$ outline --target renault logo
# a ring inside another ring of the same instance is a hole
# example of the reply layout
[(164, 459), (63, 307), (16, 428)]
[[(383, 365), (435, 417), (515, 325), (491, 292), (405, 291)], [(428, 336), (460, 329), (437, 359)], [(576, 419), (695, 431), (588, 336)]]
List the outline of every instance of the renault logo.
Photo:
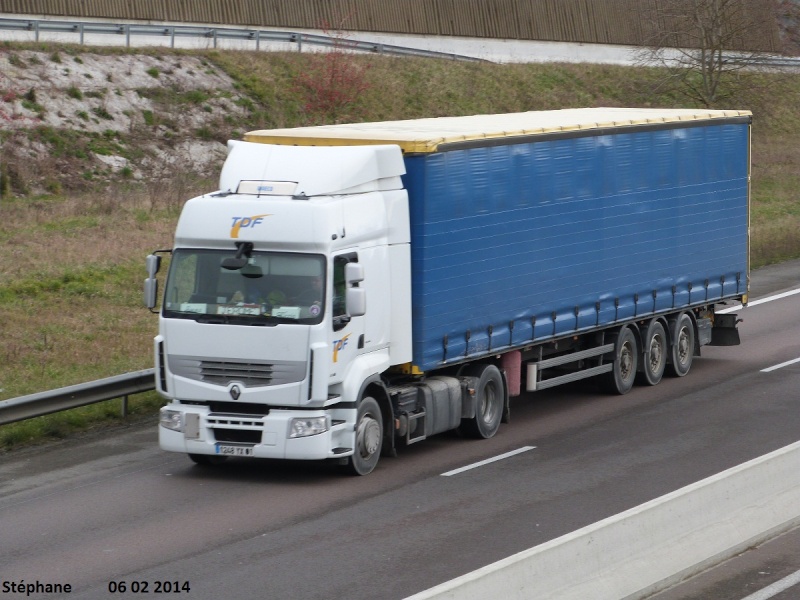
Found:
[(230, 394), (233, 399), (237, 401), (241, 394), (241, 391), (238, 385), (233, 385), (230, 390)]

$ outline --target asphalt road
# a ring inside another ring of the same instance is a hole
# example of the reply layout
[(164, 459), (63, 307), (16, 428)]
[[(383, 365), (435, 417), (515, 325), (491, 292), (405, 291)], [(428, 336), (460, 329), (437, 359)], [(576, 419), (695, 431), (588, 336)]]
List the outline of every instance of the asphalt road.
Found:
[(795, 529), (729, 560), (680, 584), (651, 597), (650, 600), (797, 600), (800, 596), (800, 529)]
[[(331, 464), (236, 460), (212, 469), (195, 466), (185, 457), (158, 450), (155, 423), (119, 429), (3, 456), (0, 469), (0, 587), (13, 582), (71, 585), (70, 598), (134, 598), (183, 587), (180, 597), (203, 598), (401, 598), (642, 503), (800, 439), (800, 422), (797, 418), (800, 363), (765, 373), (761, 369), (800, 357), (800, 294), (749, 308), (740, 313), (743, 345), (731, 348), (705, 348), (687, 378), (667, 379), (654, 388), (638, 387), (625, 397), (602, 395), (590, 381), (520, 398), (512, 402), (512, 421), (492, 440), (476, 441), (445, 434), (401, 450), (398, 459), (384, 459), (373, 474), (360, 478), (344, 476)], [(800, 286), (800, 262), (754, 274), (753, 298)], [(501, 460), (450, 476), (442, 473), (525, 447), (534, 447)]]
[[(800, 528), (796, 528), (745, 552), (652, 597), (652, 600), (797, 600), (800, 596)], [(765, 295), (780, 291), (789, 282), (796, 289), (800, 284), (800, 275), (794, 262), (762, 269), (756, 275), (754, 295)], [(797, 381), (800, 375), (797, 365), (787, 365), (791, 370), (783, 374)], [(797, 411), (787, 414), (788, 419), (797, 421)], [(795, 343), (797, 358), (800, 358), (800, 345)], [(796, 399), (799, 395), (796, 385), (793, 394)]]

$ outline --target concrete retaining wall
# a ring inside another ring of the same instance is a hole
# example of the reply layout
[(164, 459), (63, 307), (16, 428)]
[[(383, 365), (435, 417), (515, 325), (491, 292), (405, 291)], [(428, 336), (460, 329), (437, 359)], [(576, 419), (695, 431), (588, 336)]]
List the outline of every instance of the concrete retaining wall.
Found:
[(488, 598), (552, 600), (638, 600), (652, 594), (800, 523), (800, 446), (798, 442), (624, 512), (415, 595), (408, 600), (438, 599), (481, 600)]

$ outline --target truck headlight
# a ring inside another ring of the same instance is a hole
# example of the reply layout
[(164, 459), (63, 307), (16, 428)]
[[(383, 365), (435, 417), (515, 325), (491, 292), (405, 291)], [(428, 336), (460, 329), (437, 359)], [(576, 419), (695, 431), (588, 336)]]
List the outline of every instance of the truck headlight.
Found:
[(160, 425), (168, 429), (176, 431), (183, 431), (183, 425), (182, 412), (173, 410), (162, 409), (160, 413)]
[(293, 418), (290, 423), (289, 439), (315, 435), (323, 433), (329, 429), (328, 420), (328, 416), (318, 416), (320, 417), (300, 418)]

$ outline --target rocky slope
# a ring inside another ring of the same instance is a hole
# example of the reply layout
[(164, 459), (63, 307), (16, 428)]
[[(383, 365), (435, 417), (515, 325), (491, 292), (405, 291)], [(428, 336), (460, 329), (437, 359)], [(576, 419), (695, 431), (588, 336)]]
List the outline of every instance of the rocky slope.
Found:
[(236, 125), (246, 114), (246, 101), (238, 94), (232, 80), (201, 57), (182, 54), (96, 54), (79, 50), (40, 51), (0, 48), (0, 167), (4, 176), (3, 193), (21, 194), (79, 190), (101, 183), (130, 179), (170, 177), (182, 172), (214, 176), (226, 154), (225, 141), (231, 134), (238, 133)]

